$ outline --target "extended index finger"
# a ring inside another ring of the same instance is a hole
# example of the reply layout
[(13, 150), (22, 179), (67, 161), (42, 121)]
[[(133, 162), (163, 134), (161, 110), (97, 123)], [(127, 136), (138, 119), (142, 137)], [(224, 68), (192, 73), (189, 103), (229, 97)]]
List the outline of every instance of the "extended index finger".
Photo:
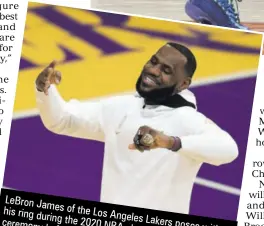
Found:
[(57, 62), (58, 61), (54, 60), (49, 64), (50, 65), (46, 68), (50, 68), (54, 69), (57, 64)]
[(50, 82), (54, 75), (55, 71), (53, 68), (48, 68), (47, 71), (46, 77), (47, 81), (49, 81)]
[(50, 79), (50, 78), (52, 75), (54, 71), (55, 65), (56, 67), (57, 61), (55, 60), (53, 60), (41, 73), (47, 80)]

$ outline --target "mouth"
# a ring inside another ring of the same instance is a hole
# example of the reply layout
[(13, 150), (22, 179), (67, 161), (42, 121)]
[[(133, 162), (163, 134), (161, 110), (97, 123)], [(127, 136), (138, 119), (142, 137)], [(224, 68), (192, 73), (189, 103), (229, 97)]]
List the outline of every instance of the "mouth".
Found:
[(150, 76), (146, 74), (144, 74), (142, 79), (145, 84), (151, 86), (157, 86), (158, 85), (156, 81)]

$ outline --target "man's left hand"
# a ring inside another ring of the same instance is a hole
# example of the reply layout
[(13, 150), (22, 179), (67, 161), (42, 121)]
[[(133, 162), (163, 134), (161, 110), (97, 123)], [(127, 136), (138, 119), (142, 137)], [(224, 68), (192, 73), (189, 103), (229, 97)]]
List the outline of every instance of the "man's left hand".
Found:
[(138, 129), (138, 130), (134, 138), (134, 143), (129, 145), (129, 149), (132, 150), (137, 150), (141, 151), (155, 149), (160, 148), (171, 149), (174, 143), (174, 138), (166, 135), (162, 132), (156, 130), (148, 126), (143, 126)]

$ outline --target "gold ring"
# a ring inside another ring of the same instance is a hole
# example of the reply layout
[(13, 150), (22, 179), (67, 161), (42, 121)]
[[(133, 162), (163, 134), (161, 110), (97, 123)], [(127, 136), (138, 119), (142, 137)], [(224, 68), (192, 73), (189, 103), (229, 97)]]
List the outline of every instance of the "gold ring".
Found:
[(143, 143), (148, 146), (151, 146), (153, 144), (154, 140), (153, 136), (149, 134), (145, 134), (142, 139)]

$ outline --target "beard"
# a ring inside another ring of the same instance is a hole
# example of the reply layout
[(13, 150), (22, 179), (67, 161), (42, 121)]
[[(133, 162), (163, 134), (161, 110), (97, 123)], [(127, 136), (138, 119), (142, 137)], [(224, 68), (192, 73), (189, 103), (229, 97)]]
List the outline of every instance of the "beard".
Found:
[(141, 74), (137, 81), (136, 85), (136, 89), (140, 96), (144, 98), (146, 102), (149, 102), (155, 104), (161, 104), (174, 94), (175, 89), (175, 85), (169, 87), (159, 88), (154, 89), (149, 91), (144, 91), (142, 88), (141, 90), (142, 78), (143, 73), (141, 73)]

